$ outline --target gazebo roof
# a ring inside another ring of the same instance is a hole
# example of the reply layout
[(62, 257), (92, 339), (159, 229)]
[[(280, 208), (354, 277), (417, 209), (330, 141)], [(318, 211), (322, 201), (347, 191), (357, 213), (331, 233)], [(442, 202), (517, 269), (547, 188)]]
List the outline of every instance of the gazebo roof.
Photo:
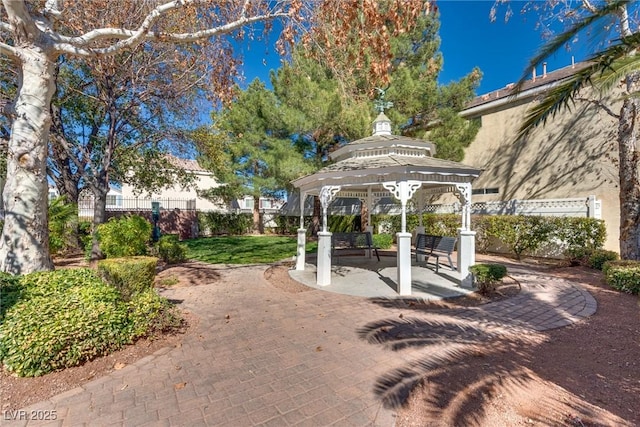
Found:
[(370, 188), (374, 189), (382, 187), (382, 183), (388, 181), (414, 180), (423, 182), (427, 186), (448, 186), (459, 183), (469, 183), (479, 176), (481, 170), (458, 162), (434, 158), (435, 146), (432, 142), (390, 134), (390, 120), (381, 112), (374, 123), (374, 135), (351, 142), (332, 153), (330, 157), (335, 162), (314, 173), (292, 181), (293, 185), (308, 194), (318, 194), (323, 186), (336, 185), (353, 190)]

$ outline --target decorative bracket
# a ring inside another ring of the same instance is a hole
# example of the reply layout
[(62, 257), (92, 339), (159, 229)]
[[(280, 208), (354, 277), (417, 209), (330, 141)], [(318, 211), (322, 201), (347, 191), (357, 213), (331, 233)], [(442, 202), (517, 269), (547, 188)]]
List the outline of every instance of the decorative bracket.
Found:
[(469, 230), (470, 228), (471, 197), (472, 193), (471, 183), (462, 183), (460, 184), (455, 184), (456, 191), (455, 192), (462, 206), (462, 230)]
[(328, 232), (327, 210), (329, 205), (341, 188), (341, 186), (323, 186), (319, 194), (319, 198), (321, 205), (323, 213), (323, 232)]
[(463, 183), (461, 184), (455, 184), (455, 194), (458, 198), (463, 206), (469, 206), (471, 203), (471, 185), (467, 183)]
[(323, 209), (326, 209), (334, 198), (336, 194), (341, 190), (341, 186), (323, 186), (320, 191), (319, 196), (320, 202)]
[(400, 201), (402, 205), (406, 205), (406, 202), (412, 198), (415, 193), (422, 185), (421, 181), (410, 180), (408, 181), (390, 182), (386, 182), (382, 183), (382, 186), (393, 194), (395, 198)]

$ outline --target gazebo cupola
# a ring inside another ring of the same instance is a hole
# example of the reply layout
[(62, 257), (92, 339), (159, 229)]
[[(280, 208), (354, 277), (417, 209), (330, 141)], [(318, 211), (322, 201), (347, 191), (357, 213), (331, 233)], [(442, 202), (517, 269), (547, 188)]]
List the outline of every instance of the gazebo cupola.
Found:
[(373, 135), (391, 135), (391, 122), (389, 118), (383, 113), (385, 112), (380, 112), (376, 119), (374, 120), (373, 125)]

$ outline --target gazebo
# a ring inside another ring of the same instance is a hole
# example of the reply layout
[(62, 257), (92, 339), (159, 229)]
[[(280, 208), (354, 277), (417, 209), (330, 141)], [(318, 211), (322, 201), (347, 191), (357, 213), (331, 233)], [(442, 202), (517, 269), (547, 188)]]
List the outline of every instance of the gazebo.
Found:
[[(331, 233), (327, 226), (327, 209), (334, 198), (358, 198), (368, 206), (367, 231), (372, 232), (371, 221), (371, 211), (376, 202), (390, 193), (401, 203), (401, 230), (397, 234), (397, 290), (400, 295), (411, 295), (411, 233), (406, 230), (407, 201), (414, 199), (421, 214), (427, 197), (434, 194), (453, 193), (458, 197), (462, 207), (461, 227), (458, 231), (457, 268), (463, 286), (471, 288), (472, 282), (468, 267), (475, 263), (475, 232), (470, 230), (470, 212), (472, 183), (479, 175), (481, 170), (459, 163), (435, 158), (435, 147), (433, 143), (417, 139), (391, 134), (391, 123), (381, 108), (373, 124), (373, 135), (351, 142), (330, 154), (331, 164), (312, 174), (297, 179), (291, 182), (300, 192), (300, 228), (298, 232), (298, 242), (296, 270), (305, 270), (306, 230), (303, 223), (304, 205), (307, 196), (319, 196), (322, 212), (322, 230), (318, 234), (317, 273), (317, 285), (324, 286), (331, 284)], [(420, 214), (420, 227), (423, 218)]]

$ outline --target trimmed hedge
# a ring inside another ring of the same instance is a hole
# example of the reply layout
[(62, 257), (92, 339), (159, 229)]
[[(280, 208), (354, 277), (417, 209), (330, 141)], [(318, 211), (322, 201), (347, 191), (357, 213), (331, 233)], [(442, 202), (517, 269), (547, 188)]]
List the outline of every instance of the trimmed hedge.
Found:
[(135, 295), (127, 302), (123, 300), (117, 289), (103, 282), (93, 270), (82, 268), (33, 273), (17, 277), (0, 275), (0, 305), (3, 314), (0, 320), (0, 359), (7, 370), (21, 376), (38, 376), (56, 370), (81, 364), (98, 356), (107, 354), (142, 337), (180, 326), (182, 320), (168, 301), (157, 294), (154, 289), (147, 289)]
[(154, 257), (138, 256), (139, 257), (119, 258), (112, 258), (99, 261), (97, 267), (98, 273), (103, 280), (117, 289), (124, 300), (129, 301), (135, 295), (153, 287), (154, 278), (156, 274), (156, 270), (158, 259)]
[(215, 235), (225, 234), (236, 235), (242, 235), (251, 231), (253, 224), (253, 218), (252, 214), (238, 213), (201, 212), (200, 212), (198, 212), (198, 225), (201, 233)]
[(611, 261), (616, 261), (620, 258), (617, 253), (612, 251), (601, 249), (596, 249), (589, 255), (588, 259), (588, 263), (589, 267), (599, 270), (602, 270), (605, 263)]
[(21, 279), (22, 295), (6, 312), (0, 328), (0, 358), (6, 368), (20, 376), (38, 376), (48, 372), (76, 365), (119, 348), (132, 340), (127, 319), (127, 306), (122, 303), (117, 290), (101, 281), (92, 270), (78, 269), (28, 274)]
[(628, 260), (622, 261), (609, 261), (603, 264), (603, 271), (606, 283), (610, 286), (620, 291), (632, 294), (640, 294), (640, 261)]

